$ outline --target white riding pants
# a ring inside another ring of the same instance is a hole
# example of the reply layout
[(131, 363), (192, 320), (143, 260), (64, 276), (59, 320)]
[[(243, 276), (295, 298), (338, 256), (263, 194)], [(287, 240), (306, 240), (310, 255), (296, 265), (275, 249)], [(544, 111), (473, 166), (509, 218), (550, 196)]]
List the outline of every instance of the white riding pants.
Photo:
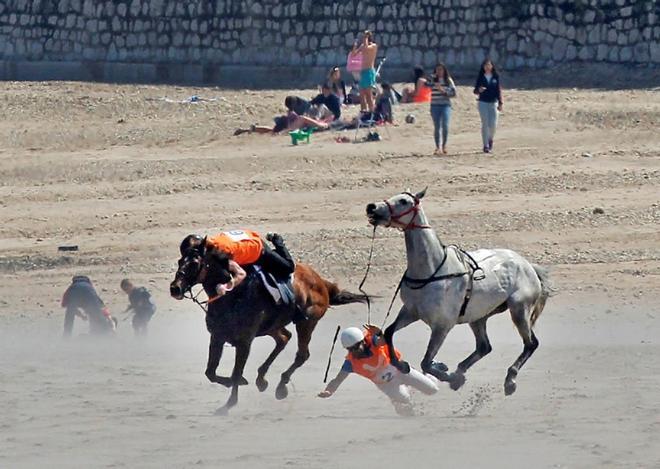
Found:
[(435, 381), (417, 370), (411, 369), (409, 374), (404, 374), (395, 369), (391, 373), (389, 381), (376, 384), (377, 387), (388, 396), (393, 403), (403, 403), (407, 404), (411, 402), (409, 386), (427, 395), (435, 394), (438, 390), (438, 386), (436, 385)]

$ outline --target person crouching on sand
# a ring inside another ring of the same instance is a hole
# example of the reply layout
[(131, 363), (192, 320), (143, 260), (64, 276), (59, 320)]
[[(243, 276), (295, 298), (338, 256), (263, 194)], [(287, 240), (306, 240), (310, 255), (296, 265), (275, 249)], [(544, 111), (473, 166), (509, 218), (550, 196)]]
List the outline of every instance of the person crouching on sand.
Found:
[[(403, 374), (392, 365), (388, 353), (388, 348), (381, 330), (377, 326), (365, 325), (363, 330), (356, 327), (350, 327), (342, 331), (340, 338), (342, 344), (348, 351), (345, 362), (336, 377), (329, 382), (325, 390), (318, 394), (318, 397), (325, 398), (332, 396), (346, 378), (353, 372), (368, 378), (384, 393), (389, 397), (399, 415), (409, 416), (414, 414), (414, 411), (409, 388), (412, 387), (428, 395), (434, 394), (439, 390), (433, 379), (412, 368), (408, 374)], [(400, 353), (395, 349), (396, 356), (400, 358)]]

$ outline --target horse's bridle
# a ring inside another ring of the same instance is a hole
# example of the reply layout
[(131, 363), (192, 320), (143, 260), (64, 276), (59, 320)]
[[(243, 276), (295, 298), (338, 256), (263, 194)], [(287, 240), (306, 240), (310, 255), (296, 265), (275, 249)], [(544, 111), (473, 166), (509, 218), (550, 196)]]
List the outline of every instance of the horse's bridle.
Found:
[(384, 202), (388, 208), (390, 219), (386, 227), (391, 227), (393, 222), (402, 225), (404, 224), (399, 221), (403, 216), (413, 213), (413, 215), (408, 224), (407, 224), (401, 228), (401, 226), (395, 227), (404, 231), (412, 229), (430, 229), (431, 225), (421, 225), (414, 223), (421, 206), (421, 200), (415, 195), (409, 192), (402, 192), (401, 194), (410, 196), (414, 201), (413, 206), (401, 213), (397, 215), (394, 214), (394, 210), (388, 199), (385, 199)]
[[(204, 289), (200, 290), (197, 294), (193, 294), (192, 289), (193, 285), (192, 284), (183, 292), (183, 297), (191, 300), (199, 306), (206, 314), (208, 311), (208, 306), (219, 299), (222, 295), (218, 294), (210, 296), (204, 301), (197, 300), (199, 296)], [(195, 280), (197, 283), (201, 283), (199, 277), (204, 269), (209, 270), (209, 265), (205, 258), (203, 253), (196, 249), (196, 252), (202, 260), (200, 269)], [(234, 278), (230, 275), (232, 287), (227, 292), (233, 290), (234, 286)], [(182, 271), (178, 270), (177, 275)]]
[[(197, 299), (204, 289), (205, 288), (200, 289), (197, 293), (193, 293), (192, 288), (196, 283), (200, 283), (199, 278), (204, 268), (208, 269), (208, 266), (205, 262), (203, 253), (195, 249), (195, 253), (201, 258), (200, 267), (199, 271), (196, 276), (194, 281), (188, 286), (183, 293), (183, 298), (192, 300), (196, 304), (206, 313), (208, 313), (208, 305), (219, 298), (219, 295), (210, 297), (206, 301)], [(186, 271), (179, 268), (177, 271), (176, 277), (186, 277)]]

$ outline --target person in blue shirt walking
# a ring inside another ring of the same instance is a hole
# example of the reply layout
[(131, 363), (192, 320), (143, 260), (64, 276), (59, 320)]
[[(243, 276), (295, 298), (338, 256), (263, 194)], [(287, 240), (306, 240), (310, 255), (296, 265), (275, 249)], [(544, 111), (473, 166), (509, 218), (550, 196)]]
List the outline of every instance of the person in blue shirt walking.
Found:
[(474, 94), (478, 95), (478, 108), (481, 120), (482, 127), (483, 153), (490, 153), (493, 149), (493, 142), (497, 124), (498, 112), (501, 112), (503, 103), (501, 89), (500, 78), (495, 66), (491, 60), (487, 58), (483, 62), (476, 81), (474, 89)]

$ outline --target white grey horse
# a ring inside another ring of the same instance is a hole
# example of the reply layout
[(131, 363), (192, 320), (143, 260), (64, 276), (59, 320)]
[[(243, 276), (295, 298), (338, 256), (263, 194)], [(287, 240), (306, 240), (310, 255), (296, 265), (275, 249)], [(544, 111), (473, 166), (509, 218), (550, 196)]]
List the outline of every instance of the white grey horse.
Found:
[[(508, 370), (504, 385), (505, 394), (509, 395), (516, 391), (516, 378), (520, 369), (540, 344), (532, 329), (553, 290), (550, 284), (547, 271), (542, 267), (532, 264), (516, 252), (505, 249), (481, 249), (467, 253), (454, 246), (444, 246), (429, 224), (421, 206), (421, 200), (425, 194), (425, 190), (415, 194), (404, 192), (381, 202), (367, 204), (366, 212), (371, 225), (397, 228), (404, 231), (407, 254), (407, 269), (400, 283), (402, 306), (396, 319), (385, 331), (392, 364), (406, 374), (410, 368), (406, 362), (398, 360), (394, 353), (393, 340), (394, 332), (418, 320), (424, 321), (431, 329), (431, 336), (421, 366), (423, 371), (449, 383), (455, 391), (464, 384), (466, 370), (492, 350), (487, 334), (486, 323), (490, 316), (508, 310), (524, 344), (523, 351)], [(458, 365), (454, 373), (448, 373), (445, 364), (433, 361), (448, 333), (455, 325), (469, 323), (476, 339), (476, 350)]]

